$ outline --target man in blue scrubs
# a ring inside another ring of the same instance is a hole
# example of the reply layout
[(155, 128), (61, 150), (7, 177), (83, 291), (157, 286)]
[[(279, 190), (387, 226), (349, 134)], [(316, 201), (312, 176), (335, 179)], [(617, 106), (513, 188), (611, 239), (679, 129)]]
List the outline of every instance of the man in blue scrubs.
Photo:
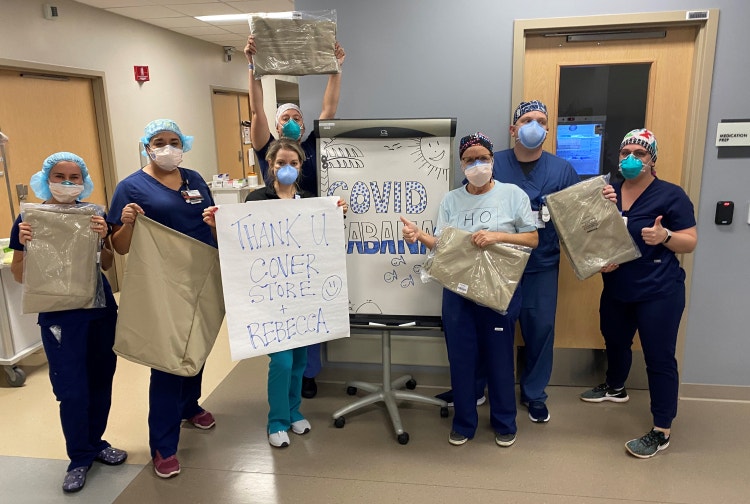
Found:
[(539, 245), (532, 253), (523, 276), (522, 286), (522, 305), (519, 319), (521, 331), (525, 346), (525, 365), (520, 379), (521, 403), (528, 406), (530, 420), (541, 424), (550, 420), (550, 414), (546, 404), (547, 395), (545, 389), (550, 379), (553, 359), (554, 329), (557, 299), (560, 250), (558, 236), (544, 204), (544, 196), (563, 189), (580, 181), (579, 176), (568, 161), (546, 152), (542, 149), (548, 130), (548, 119), (546, 106), (542, 102), (534, 100), (520, 103), (514, 112), (510, 133), (515, 141), (512, 148), (494, 153), (494, 164), (493, 177), (500, 182), (515, 184), (525, 191), (529, 197), (538, 229)]

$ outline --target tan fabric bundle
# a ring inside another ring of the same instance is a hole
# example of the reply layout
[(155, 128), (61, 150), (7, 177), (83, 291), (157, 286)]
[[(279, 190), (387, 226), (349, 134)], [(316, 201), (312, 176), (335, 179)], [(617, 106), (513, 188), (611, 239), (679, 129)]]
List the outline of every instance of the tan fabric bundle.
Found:
[(200, 371), (213, 346), (224, 317), (224, 307), (218, 255), (217, 249), (140, 215), (136, 221), (122, 287), (114, 350), (119, 355), (129, 360), (169, 373), (182, 376), (194, 376)]
[(620, 264), (641, 257), (640, 252), (629, 233), (617, 206), (603, 196), (602, 191), (606, 184), (603, 175), (589, 179), (547, 196), (546, 203), (559, 238), (561, 246), (571, 263), (578, 279), (583, 280), (599, 272), (601, 268), (610, 263)]
[(99, 235), (90, 229), (92, 215), (103, 213), (101, 208), (92, 204), (66, 205), (23, 204), (23, 221), (31, 225), (33, 237), (26, 245), (22, 305), (23, 313), (49, 312), (96, 307), (100, 271), (97, 263), (100, 239)]
[[(336, 30), (336, 22), (327, 18), (308, 15), (304, 13), (293, 12), (289, 14), (291, 18), (283, 19), (274, 17), (252, 16), (250, 20), (250, 31), (256, 38), (257, 53), (253, 56), (254, 74), (256, 78), (266, 75), (288, 75), (293, 76), (340, 73), (340, 69), (335, 54)], [(301, 18), (296, 17), (303, 14)]]
[(505, 244), (494, 244), (484, 248), (480, 248), (471, 243), (472, 233), (447, 226), (439, 236), (433, 257), (427, 261), (424, 266), (426, 272), (446, 288), (480, 304), (494, 309), (502, 313), (506, 311), (522, 275), (530, 255), (529, 248)]

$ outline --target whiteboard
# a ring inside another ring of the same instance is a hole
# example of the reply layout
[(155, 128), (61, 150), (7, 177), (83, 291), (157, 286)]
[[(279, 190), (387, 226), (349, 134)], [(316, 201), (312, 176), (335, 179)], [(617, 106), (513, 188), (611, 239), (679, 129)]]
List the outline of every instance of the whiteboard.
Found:
[(423, 244), (406, 244), (402, 238), (402, 224), (399, 217), (404, 216), (430, 234), (434, 234), (439, 205), (444, 195), (450, 190), (453, 177), (453, 142), (456, 126), (456, 118), (421, 119), (318, 120), (314, 122), (317, 139), (317, 162), (321, 195), (340, 196), (348, 202), (349, 208), (345, 221), (346, 264), (350, 314), (367, 314), (393, 316), (440, 317), (442, 288), (437, 282), (422, 283), (419, 272), (428, 251)]

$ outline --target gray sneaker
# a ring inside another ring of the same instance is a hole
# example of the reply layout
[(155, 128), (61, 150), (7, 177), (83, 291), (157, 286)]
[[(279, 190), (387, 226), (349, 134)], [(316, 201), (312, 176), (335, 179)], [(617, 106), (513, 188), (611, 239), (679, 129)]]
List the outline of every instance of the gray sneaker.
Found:
[(514, 444), (516, 440), (516, 433), (507, 434), (503, 434), (497, 433), (496, 432), (495, 441), (498, 446), (504, 447), (508, 447)]
[(597, 403), (607, 401), (621, 403), (626, 402), (630, 399), (624, 387), (618, 390), (609, 387), (605, 382), (591, 389), (580, 394), (580, 399), (587, 402), (595, 402)]
[(669, 439), (663, 432), (653, 429), (645, 435), (639, 438), (628, 441), (625, 445), (627, 451), (633, 456), (644, 459), (652, 457), (660, 451), (665, 450), (669, 445)]
[(465, 436), (455, 431), (451, 431), (449, 435), (449, 443), (455, 446), (463, 445), (468, 441), (468, 437)]

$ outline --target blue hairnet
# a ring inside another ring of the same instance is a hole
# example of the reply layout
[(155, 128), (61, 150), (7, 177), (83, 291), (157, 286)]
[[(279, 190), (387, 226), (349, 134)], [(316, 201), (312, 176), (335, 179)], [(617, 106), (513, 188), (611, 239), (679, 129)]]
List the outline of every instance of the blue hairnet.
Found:
[(30, 185), (36, 197), (42, 200), (46, 200), (52, 197), (49, 187), (49, 177), (51, 169), (60, 162), (65, 161), (73, 162), (80, 167), (84, 188), (78, 199), (83, 200), (92, 194), (94, 187), (93, 181), (91, 179), (86, 165), (83, 159), (77, 155), (69, 152), (57, 152), (47, 157), (44, 161), (42, 166), (42, 170), (34, 174), (31, 178)]
[[(164, 131), (169, 131), (178, 135), (181, 141), (183, 153), (191, 150), (194, 138), (193, 136), (184, 135), (177, 124), (173, 121), (169, 119), (159, 119), (152, 121), (146, 126), (144, 131), (145, 135), (140, 139), (144, 146), (148, 145), (152, 137), (158, 133)], [(145, 157), (146, 153), (142, 152)]]

